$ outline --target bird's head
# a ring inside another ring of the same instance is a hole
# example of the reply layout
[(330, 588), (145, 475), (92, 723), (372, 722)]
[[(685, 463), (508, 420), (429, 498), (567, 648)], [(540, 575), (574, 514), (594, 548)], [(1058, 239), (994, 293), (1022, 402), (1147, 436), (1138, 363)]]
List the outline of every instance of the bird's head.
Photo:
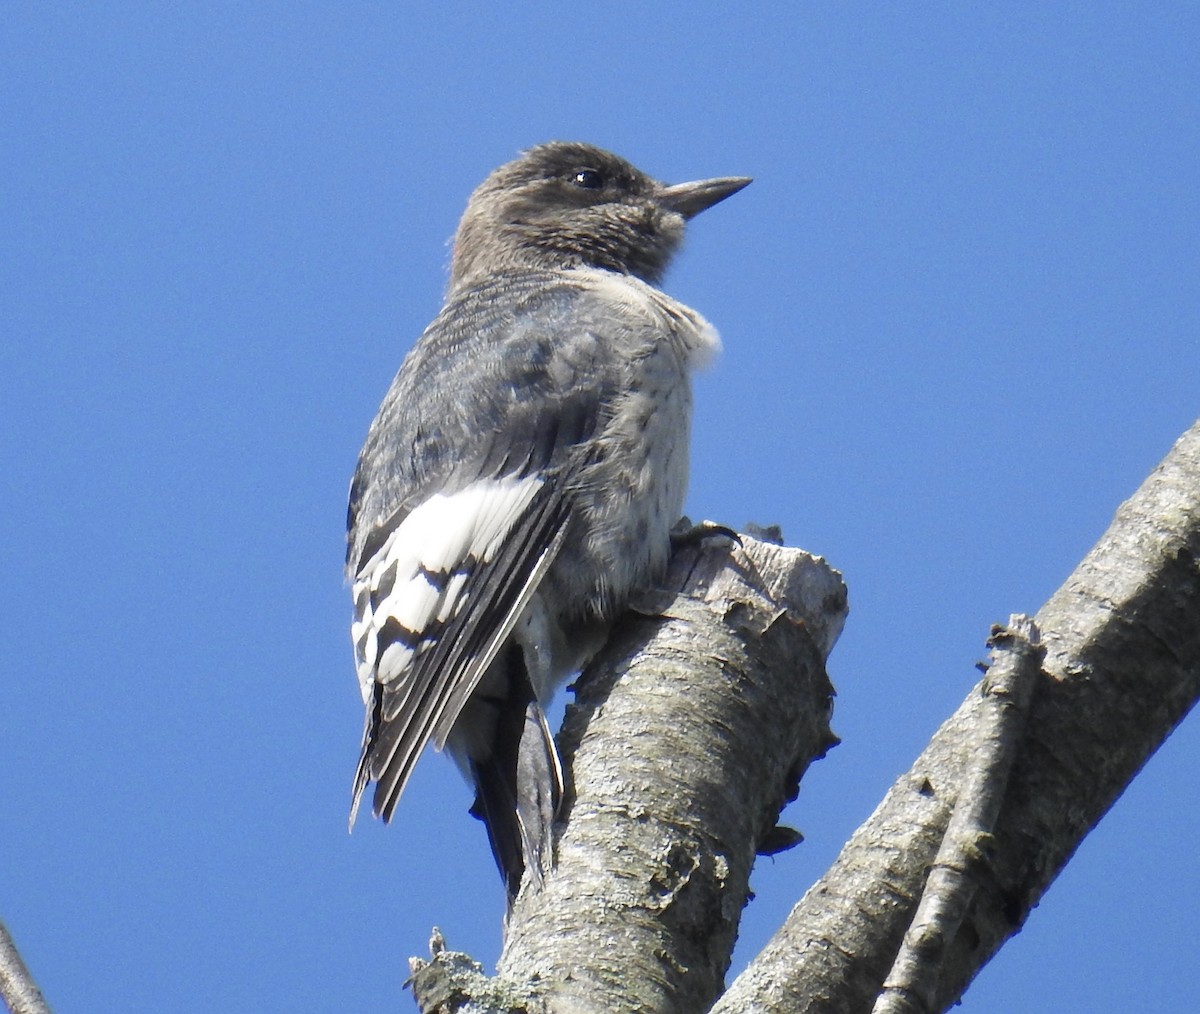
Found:
[(532, 148), (521, 157), (496, 169), (473, 193), (455, 236), (451, 275), (451, 290), (467, 286), (496, 271), (515, 268), (595, 267), (630, 274), (652, 283), (659, 281), (683, 237), (686, 220), (745, 187), (751, 179), (743, 177), (716, 178), (669, 186), (658, 182), (619, 157), (589, 144), (554, 142)]

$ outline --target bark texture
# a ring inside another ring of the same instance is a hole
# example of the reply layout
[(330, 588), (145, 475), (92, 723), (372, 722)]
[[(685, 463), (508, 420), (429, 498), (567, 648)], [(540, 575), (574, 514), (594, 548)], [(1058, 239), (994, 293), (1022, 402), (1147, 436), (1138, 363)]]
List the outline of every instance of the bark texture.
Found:
[(603, 652), (580, 680), (559, 740), (573, 793), (557, 828), (556, 863), (539, 891), (526, 884), (513, 908), (497, 978), (506, 984), (503, 1005), (483, 999), (470, 962), (443, 950), (414, 965), (414, 991), (423, 1010), (704, 1011), (721, 992), (757, 849), (775, 849), (790, 836), (775, 829), (779, 811), (794, 795), (805, 768), (835, 741), (828, 728), (832, 691), (823, 664), (846, 619), (846, 591), (837, 572), (805, 553), (744, 537), (741, 544), (714, 538), (676, 551), (665, 583), (621, 621)]
[[(1022, 922), (1082, 840), (1200, 696), (1200, 426), (1194, 425), (1116, 516), (1106, 534), (1034, 618), (1046, 649), (1044, 672), (989, 849), (974, 872), (978, 882), (972, 906), (954, 939), (946, 942), (935, 998), (925, 1009), (944, 1010), (954, 1003), (981, 967)], [(847, 1012), (870, 1011), (912, 917), (981, 736), (987, 705), (981, 685), (940, 729), (929, 746), (850, 841), (827, 874), (810, 889), (769, 944), (714, 1007), (714, 1012)]]

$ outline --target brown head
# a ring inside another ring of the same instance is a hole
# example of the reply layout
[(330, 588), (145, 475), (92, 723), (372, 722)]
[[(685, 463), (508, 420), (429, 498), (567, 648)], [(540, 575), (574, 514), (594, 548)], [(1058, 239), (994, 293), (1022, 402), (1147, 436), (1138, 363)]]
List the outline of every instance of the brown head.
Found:
[(554, 142), (534, 147), (519, 158), (496, 169), (473, 193), (455, 236), (450, 291), (467, 286), (496, 271), (525, 268), (595, 267), (633, 275), (657, 284), (683, 238), (686, 220), (745, 187), (751, 179), (743, 177), (716, 178), (669, 186), (660, 183), (617, 156), (585, 143)]

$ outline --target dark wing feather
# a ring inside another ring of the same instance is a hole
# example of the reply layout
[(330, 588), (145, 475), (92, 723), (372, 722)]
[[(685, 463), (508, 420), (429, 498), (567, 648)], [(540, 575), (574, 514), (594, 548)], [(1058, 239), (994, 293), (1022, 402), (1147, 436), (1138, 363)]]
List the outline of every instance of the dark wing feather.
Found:
[(454, 722), (503, 644), (525, 605), (561, 546), (566, 530), (566, 503), (549, 488), (544, 496), (537, 497), (505, 542), (498, 558), (474, 571), (463, 586), (464, 610), (442, 629), (433, 648), (418, 656), (399, 687), (375, 684), (380, 706), (371, 709), (376, 719), (368, 729), (355, 781), (356, 798), (369, 779), (377, 782), (372, 808), (377, 815), (389, 820), (424, 747), (432, 737), (440, 750)]

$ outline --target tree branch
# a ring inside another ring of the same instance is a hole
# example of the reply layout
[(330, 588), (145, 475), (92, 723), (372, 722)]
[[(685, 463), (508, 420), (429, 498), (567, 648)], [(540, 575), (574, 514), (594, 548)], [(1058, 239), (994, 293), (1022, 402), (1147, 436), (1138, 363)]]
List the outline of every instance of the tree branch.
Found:
[[(513, 907), (499, 969), (510, 1005), (477, 1009), (580, 1011), (637, 1010), (694, 1012), (708, 1007), (722, 988), (757, 848), (776, 848), (790, 836), (775, 831), (779, 811), (793, 797), (806, 766), (835, 741), (828, 727), (832, 693), (823, 664), (844, 623), (847, 597), (839, 575), (809, 554), (745, 538), (740, 545), (713, 539), (677, 550), (664, 584), (618, 623), (604, 650), (580, 679), (559, 740), (572, 792), (556, 830), (556, 862), (539, 891), (526, 882)], [(416, 963), (413, 987), (423, 1010), (455, 1011), (481, 998), (462, 959)]]
[(50, 1014), (50, 1010), (22, 958), (6, 926), (0, 921), (0, 996), (11, 1014)]
[[(1195, 424), (1119, 512), (1107, 532), (1035, 618), (1047, 649), (1044, 680), (1031, 711), (1025, 749), (1015, 765), (978, 891), (959, 933), (946, 944), (940, 979), (930, 1010), (946, 1010), (1003, 942), (1016, 931), (1078, 845), (1200, 695), (1200, 426)], [(942, 727), (927, 748), (842, 851), (832, 868), (809, 890), (777, 934), (714, 1007), (714, 1014), (751, 1010), (838, 1012), (870, 1010), (897, 952), (943, 838), (950, 813), (964, 794), (964, 774), (978, 745), (987, 704), (978, 688)]]
[(1008, 628), (995, 628), (989, 640), (994, 655), (982, 688), (988, 707), (980, 713), (982, 740), (964, 775), (957, 801), (908, 932), (873, 1009), (873, 1014), (921, 1014), (935, 1009), (943, 955), (965, 919), (993, 842), (993, 831), (1009, 782), (1009, 775), (1023, 740), (1027, 715), (1039, 679), (1045, 651), (1035, 624), (1028, 616), (1012, 616)]

